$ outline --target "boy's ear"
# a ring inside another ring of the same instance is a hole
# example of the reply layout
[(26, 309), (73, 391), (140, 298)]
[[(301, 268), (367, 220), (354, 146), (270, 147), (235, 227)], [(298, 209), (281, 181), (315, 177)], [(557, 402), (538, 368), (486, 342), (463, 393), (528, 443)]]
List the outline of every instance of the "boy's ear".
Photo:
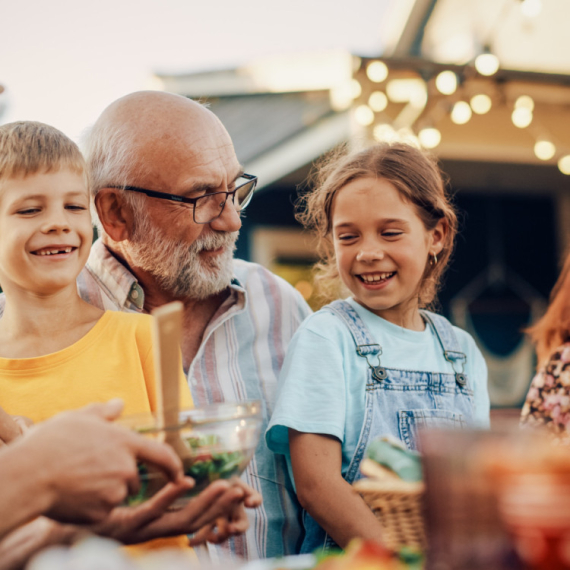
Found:
[(449, 229), (447, 221), (443, 218), (438, 221), (435, 227), (432, 231), (432, 247), (433, 253), (438, 254), (441, 252), (445, 244), (445, 242)]
[(130, 238), (133, 218), (131, 210), (125, 204), (120, 190), (111, 188), (104, 188), (99, 190), (95, 197), (95, 204), (99, 219), (106, 233), (113, 241), (118, 242), (126, 240)]

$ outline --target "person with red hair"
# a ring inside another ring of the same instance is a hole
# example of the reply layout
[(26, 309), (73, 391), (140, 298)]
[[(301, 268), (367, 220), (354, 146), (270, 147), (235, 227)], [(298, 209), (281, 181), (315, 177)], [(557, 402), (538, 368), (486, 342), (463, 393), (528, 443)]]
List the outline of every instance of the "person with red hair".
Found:
[(551, 294), (549, 306), (545, 314), (528, 332), (536, 346), (538, 361), (537, 373), (531, 383), (521, 415), (521, 423), (528, 426), (545, 428), (557, 439), (570, 443), (570, 251), (563, 268)]

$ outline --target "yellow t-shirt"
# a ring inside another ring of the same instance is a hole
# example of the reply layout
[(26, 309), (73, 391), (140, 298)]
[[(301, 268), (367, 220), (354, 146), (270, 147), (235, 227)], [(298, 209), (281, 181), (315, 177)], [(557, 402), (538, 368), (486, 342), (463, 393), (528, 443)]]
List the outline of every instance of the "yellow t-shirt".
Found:
[[(27, 416), (35, 422), (44, 420), (60, 412), (78, 408), (93, 402), (105, 402), (112, 398), (119, 397), (125, 401), (124, 415), (154, 411), (156, 407), (156, 380), (152, 339), (152, 317), (147, 315), (107, 311), (86, 335), (72, 345), (58, 352), (39, 357), (15, 359), (0, 358), (0, 404), (10, 414)], [(135, 550), (164, 546), (187, 547), (187, 537), (182, 536), (148, 542), (131, 548)], [(183, 370), (180, 365), (180, 408), (189, 408), (193, 406), (191, 395)]]
[[(44, 420), (62, 411), (78, 408), (93, 402), (104, 402), (112, 398), (119, 397), (125, 401), (124, 415), (153, 411), (156, 409), (156, 393), (154, 359), (152, 340), (152, 316), (107, 311), (84, 337), (65, 349), (44, 356), (18, 359), (0, 358), (0, 403), (9, 414), (27, 416), (35, 422)], [(192, 407), (192, 400), (185, 376), (181, 368), (180, 377), (181, 408)]]

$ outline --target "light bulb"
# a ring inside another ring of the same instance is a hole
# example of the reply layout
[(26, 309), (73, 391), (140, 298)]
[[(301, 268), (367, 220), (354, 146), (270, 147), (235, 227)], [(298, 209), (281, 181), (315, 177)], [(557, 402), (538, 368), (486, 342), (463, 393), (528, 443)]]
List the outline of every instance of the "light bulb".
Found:
[(420, 144), (425, 148), (430, 149), (437, 147), (441, 141), (441, 134), (439, 130), (433, 127), (426, 127), (419, 131), (418, 136)]
[(442, 94), (447, 95), (451, 95), (456, 91), (458, 82), (457, 81), (457, 77), (455, 73), (449, 70), (445, 70), (438, 74), (435, 81), (436, 87)]
[(484, 94), (477, 94), (471, 98), (470, 103), (472, 110), (476, 113), (481, 115), (487, 113), (491, 108), (492, 104), (492, 100), (488, 95)]
[(370, 95), (368, 103), (372, 110), (376, 112), (381, 112), (385, 110), (388, 104), (388, 99), (385, 93), (379, 91), (375, 91)]
[(398, 141), (409, 145), (419, 149), (421, 146), (418, 137), (414, 133), (412, 129), (408, 127), (403, 127), (396, 132), (397, 139)]
[(383, 82), (387, 78), (388, 74), (388, 68), (384, 62), (380, 61), (375, 61), (370, 63), (367, 67), (366, 72), (369, 79), (374, 82), (379, 83)]
[(371, 125), (374, 121), (374, 112), (366, 105), (359, 105), (355, 110), (355, 118), (358, 123), (363, 126), (367, 126)]
[(522, 95), (517, 98), (514, 105), (515, 109), (522, 108), (528, 109), (531, 113), (534, 109), (534, 105), (535, 107), (534, 101), (530, 96), (526, 95)]
[(460, 125), (467, 123), (470, 119), (472, 115), (471, 107), (464, 101), (457, 101), (453, 107), (451, 114), (451, 120), (455, 123)]
[(511, 118), (514, 125), (519, 128), (524, 128), (528, 127), (531, 123), (533, 119), (533, 115), (532, 111), (524, 107), (514, 108)]
[(558, 162), (558, 167), (561, 172), (566, 175), (570, 175), (570, 155), (566, 155), (562, 157), (561, 157)]
[(352, 105), (353, 99), (353, 90), (352, 83), (350, 82), (344, 82), (332, 88), (330, 92), (330, 97), (331, 107), (336, 111), (342, 111), (348, 109)]
[(497, 56), (491, 53), (481, 53), (475, 60), (475, 67), (478, 72), (482, 75), (486, 76), (490, 76), (494, 74), (498, 71), (500, 64)]
[(362, 93), (362, 89), (361, 85), (358, 80), (354, 79), (352, 79), (351, 84), (351, 90), (352, 98), (354, 99), (358, 98), (361, 94)]
[(556, 148), (554, 144), (550, 141), (546, 140), (540, 140), (535, 143), (534, 149), (535, 155), (541, 160), (550, 160), (554, 156), (556, 152)]
[(425, 82), (420, 78), (404, 78), (400, 79), (393, 79), (386, 84), (386, 92), (389, 100), (396, 103), (410, 103), (413, 107), (423, 108), (427, 101), (427, 91)]
[(395, 131), (391, 125), (387, 124), (380, 124), (375, 126), (373, 130), (373, 135), (376, 140), (380, 142), (390, 142), (396, 139), (396, 135)]

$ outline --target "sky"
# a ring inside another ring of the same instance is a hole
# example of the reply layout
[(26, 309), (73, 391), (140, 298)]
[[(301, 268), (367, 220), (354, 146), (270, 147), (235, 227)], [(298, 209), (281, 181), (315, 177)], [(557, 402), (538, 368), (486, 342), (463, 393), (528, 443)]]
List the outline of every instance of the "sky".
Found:
[(36, 120), (52, 124), (76, 140), (110, 102), (121, 96), (136, 90), (157, 88), (152, 78), (154, 72), (186, 72), (229, 67), (250, 62), (256, 58), (272, 54), (297, 53), (343, 48), (360, 55), (377, 55), (381, 53), (380, 20), (390, 0), (63, 0), (0, 0), (0, 84), (6, 88), (0, 99), (7, 108), (0, 121)]

